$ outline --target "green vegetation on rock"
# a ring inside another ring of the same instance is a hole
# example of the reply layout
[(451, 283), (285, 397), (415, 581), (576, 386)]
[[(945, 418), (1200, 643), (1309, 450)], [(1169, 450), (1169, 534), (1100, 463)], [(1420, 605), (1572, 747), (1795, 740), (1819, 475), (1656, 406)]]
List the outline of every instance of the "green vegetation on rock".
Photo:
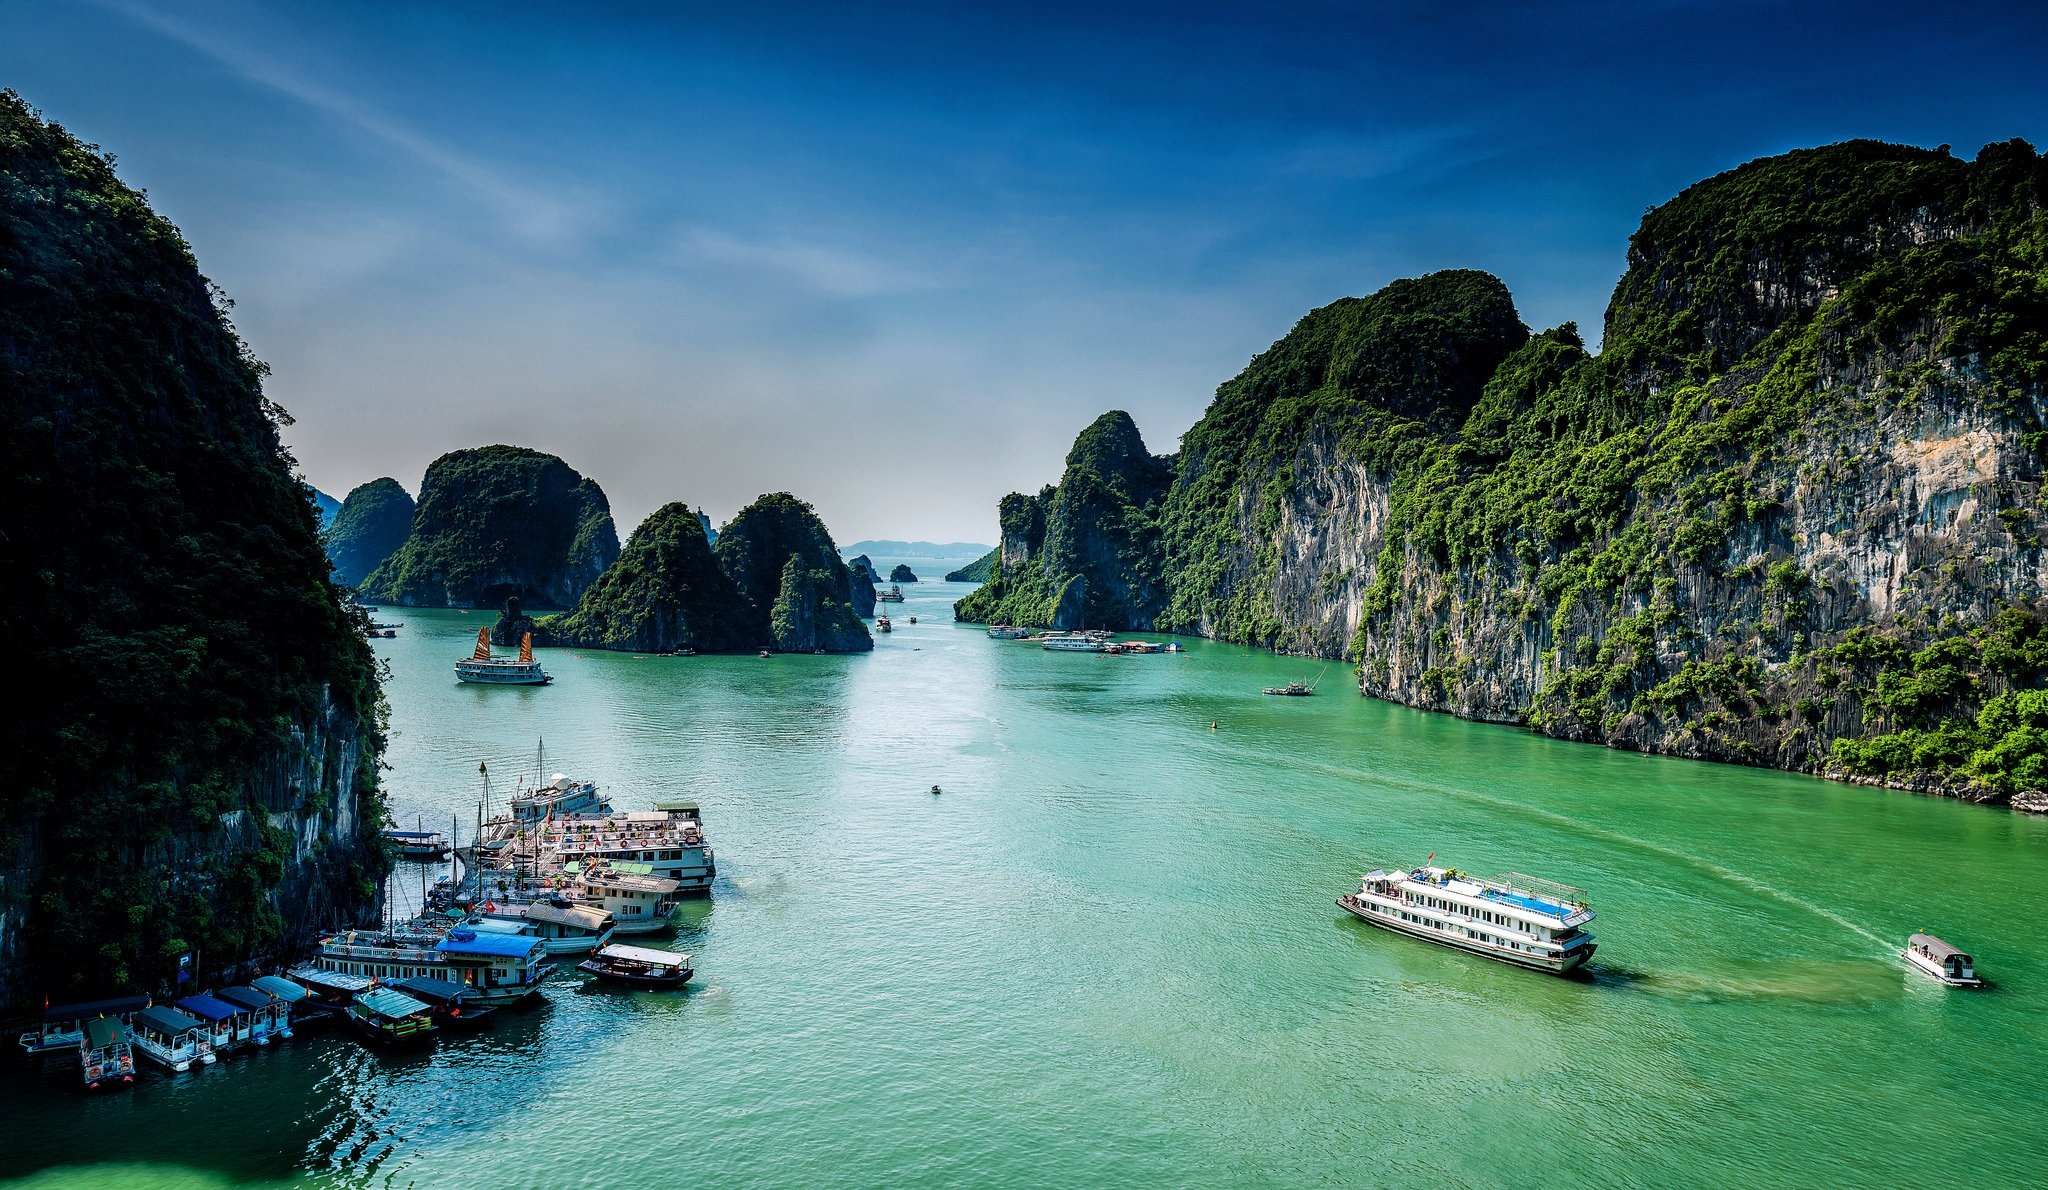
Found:
[(984, 583), (990, 579), (999, 561), (1000, 550), (991, 550), (967, 566), (950, 572), (945, 575), (945, 582), (961, 582)]
[(906, 564), (899, 563), (892, 570), (888, 580), (894, 583), (914, 583), (919, 581), (914, 571)]
[(584, 594), (572, 612), (542, 619), (536, 626), (536, 642), (644, 652), (664, 652), (687, 646), (704, 652), (756, 647), (763, 637), (749, 622), (739, 592), (718, 565), (698, 514), (678, 502), (656, 510), (635, 530), (619, 557)]
[(396, 480), (387, 477), (370, 481), (350, 491), (323, 535), (336, 582), (348, 586), (359, 585), (403, 545), (410, 535), (415, 508), (413, 499)]
[(384, 866), (375, 762), (381, 743), (376, 664), (331, 581), (313, 506), (278, 438), (285, 414), (263, 396), (264, 368), (233, 330), (227, 299), (202, 276), (183, 235), (115, 176), (113, 160), (0, 92), (0, 563), (7, 577), (0, 618), (13, 688), (22, 693), (0, 724), (9, 777), (0, 788), (0, 1000), (16, 1006), (159, 984), (186, 950), (201, 949), (208, 969), (277, 956), (317, 926), (351, 921), (371, 904)]
[(496, 607), (516, 595), (529, 607), (570, 608), (620, 552), (608, 502), (599, 486), (554, 456), (522, 447), (495, 445), (445, 454), (431, 463), (423, 479), (409, 539), (360, 584), (365, 599), (411, 606)]
[(812, 507), (786, 492), (762, 496), (742, 510), (721, 530), (713, 551), (719, 566), (738, 591), (738, 605), (749, 640), (791, 651), (825, 650), (832, 653), (873, 649), (873, 640), (853, 609), (853, 576)]

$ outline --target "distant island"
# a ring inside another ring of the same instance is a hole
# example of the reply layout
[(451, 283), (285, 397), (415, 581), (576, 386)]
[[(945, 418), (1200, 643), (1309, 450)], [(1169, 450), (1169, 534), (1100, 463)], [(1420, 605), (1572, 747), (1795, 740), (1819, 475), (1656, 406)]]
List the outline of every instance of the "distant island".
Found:
[(992, 547), (986, 544), (965, 542), (935, 543), (927, 541), (861, 540), (842, 547), (840, 553), (849, 558), (861, 554), (890, 558), (947, 559), (977, 557), (988, 552)]
[(913, 569), (906, 564), (898, 563), (891, 571), (889, 578), (892, 583), (914, 583), (919, 581), (917, 576)]

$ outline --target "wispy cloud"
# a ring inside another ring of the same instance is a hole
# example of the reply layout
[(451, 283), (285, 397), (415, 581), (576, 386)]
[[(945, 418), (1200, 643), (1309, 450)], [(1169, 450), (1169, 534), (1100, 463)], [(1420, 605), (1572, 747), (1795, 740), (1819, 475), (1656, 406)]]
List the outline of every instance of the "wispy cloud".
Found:
[(303, 71), (241, 41), (217, 35), (134, 0), (92, 0), (100, 6), (210, 58), (249, 81), (297, 101), (362, 134), (391, 147), (472, 191), (492, 206), (512, 230), (531, 239), (554, 240), (570, 231), (575, 212), (562, 200), (507, 177), (504, 173), (411, 127), (344, 92), (322, 84)]
[(690, 227), (678, 234), (677, 245), (686, 263), (705, 263), (778, 274), (813, 292), (833, 297), (859, 297), (950, 288), (958, 282), (912, 264), (849, 248), (782, 237), (767, 239), (747, 239), (709, 227)]

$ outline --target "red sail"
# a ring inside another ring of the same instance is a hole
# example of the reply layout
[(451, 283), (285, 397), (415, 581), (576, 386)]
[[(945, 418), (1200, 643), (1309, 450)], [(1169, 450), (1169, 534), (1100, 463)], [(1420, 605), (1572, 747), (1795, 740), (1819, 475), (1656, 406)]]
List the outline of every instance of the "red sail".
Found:
[(522, 635), (519, 659), (521, 663), (530, 664), (534, 661), (531, 633), (527, 632)]
[(487, 661), (491, 659), (489, 635), (489, 629), (479, 629), (476, 648), (473, 655), (473, 660), (482, 661)]

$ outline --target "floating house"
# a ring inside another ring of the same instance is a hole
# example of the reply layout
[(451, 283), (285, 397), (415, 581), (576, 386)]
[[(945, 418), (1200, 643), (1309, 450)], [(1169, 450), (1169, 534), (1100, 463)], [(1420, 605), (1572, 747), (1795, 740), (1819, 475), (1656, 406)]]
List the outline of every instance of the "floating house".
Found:
[(208, 1022), (174, 1008), (153, 1005), (138, 1012), (132, 1018), (132, 1045), (145, 1057), (175, 1072), (188, 1071), (194, 1063), (211, 1064), (217, 1060), (210, 1039), (213, 1029)]

